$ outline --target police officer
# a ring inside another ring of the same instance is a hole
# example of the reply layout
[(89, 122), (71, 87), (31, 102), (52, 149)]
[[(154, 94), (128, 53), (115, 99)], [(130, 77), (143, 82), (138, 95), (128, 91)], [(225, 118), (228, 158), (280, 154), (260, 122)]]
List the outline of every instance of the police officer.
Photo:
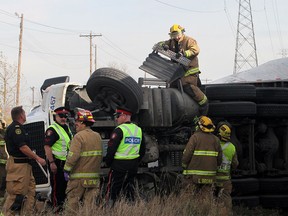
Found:
[(232, 127), (228, 122), (218, 122), (216, 133), (220, 140), (221, 147), (223, 152), (222, 162), (220, 166), (217, 171), (216, 182), (218, 199), (221, 205), (219, 208), (220, 215), (232, 215), (232, 201), (231, 194), (232, 190), (231, 175), (231, 170), (236, 169), (239, 164), (237, 157), (236, 148), (230, 140)]
[(6, 148), (9, 155), (7, 162), (6, 168), (7, 172), (6, 180), (6, 184), (7, 197), (3, 207), (3, 211), (4, 215), (15, 215), (16, 211), (21, 211), (21, 215), (31, 215), (33, 207), (35, 200), (35, 180), (32, 173), (32, 167), (29, 163), (30, 159), (34, 159), (43, 166), (46, 164), (46, 161), (31, 150), (28, 145), (29, 139), (28, 135), (25, 131), (22, 126), (26, 120), (26, 116), (25, 112), (21, 106), (16, 106), (11, 111), (11, 116), (13, 121), (7, 128), (5, 135)]
[[(199, 86), (201, 85), (199, 77), (200, 72), (199, 68), (198, 57), (200, 50), (196, 40), (184, 34), (185, 30), (183, 27), (178, 24), (175, 24), (170, 27), (170, 33), (169, 31), (170, 38), (169, 40), (160, 42), (158, 43), (165, 49), (170, 50), (176, 53), (176, 57), (179, 58), (183, 56), (191, 60), (190, 66), (183, 66), (185, 71), (185, 75), (181, 78), (181, 82), (183, 86), (183, 90), (194, 100), (199, 104), (201, 115), (206, 115), (208, 111), (208, 100), (205, 94), (200, 90)], [(175, 86), (175, 83), (172, 83), (171, 86)]]
[(214, 131), (215, 127), (211, 119), (206, 116), (201, 116), (198, 122), (198, 126), (194, 134), (192, 134), (184, 150), (182, 160), (182, 165), (184, 169), (183, 173), (184, 177), (184, 186), (188, 193), (195, 191), (199, 196), (204, 198), (212, 195), (214, 187), (216, 177), (217, 167), (221, 165), (222, 157), (222, 152), (219, 139), (212, 133)]
[(52, 189), (51, 198), (52, 204), (56, 211), (61, 210), (66, 197), (65, 192), (67, 186), (67, 182), (64, 177), (64, 166), (69, 148), (69, 144), (72, 137), (72, 134), (67, 124), (67, 119), (71, 111), (64, 107), (59, 107), (54, 110), (53, 114), (53, 118), (54, 122), (47, 129), (45, 135), (45, 141), (44, 145), (45, 153), (49, 163), (49, 167), (51, 174), (50, 178), (51, 182)]
[(145, 153), (145, 141), (144, 141), (141, 128), (135, 124), (131, 122), (132, 111), (128, 109), (123, 107), (119, 107), (114, 114), (115, 120), (118, 125), (114, 130), (111, 135), (108, 145), (107, 153), (104, 162), (111, 168), (109, 174), (109, 182), (107, 186), (107, 198), (109, 198), (109, 205), (113, 205), (120, 195), (120, 192), (123, 192), (124, 197), (126, 197), (127, 201), (134, 201), (135, 187), (135, 177), (137, 173), (139, 164), (141, 160)]
[(67, 196), (67, 200), (65, 208), (70, 213), (77, 212), (79, 206), (79, 202), (82, 201), (84, 207), (91, 206), (95, 203), (95, 199), (99, 190), (100, 181), (99, 180), (99, 174), (101, 166), (102, 158), (102, 150), (101, 137), (98, 133), (93, 131), (90, 127), (95, 121), (90, 111), (78, 109), (76, 112), (75, 119), (76, 134), (71, 141), (70, 149), (66, 161), (64, 168), (66, 180), (69, 180), (66, 191)]

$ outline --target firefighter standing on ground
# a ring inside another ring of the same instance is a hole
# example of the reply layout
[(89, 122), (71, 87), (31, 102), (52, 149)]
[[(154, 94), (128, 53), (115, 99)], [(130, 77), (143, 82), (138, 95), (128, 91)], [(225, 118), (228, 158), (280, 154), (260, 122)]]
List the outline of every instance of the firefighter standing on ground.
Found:
[(109, 181), (107, 187), (107, 200), (109, 197), (109, 204), (114, 204), (121, 194), (125, 197), (127, 201), (134, 201), (135, 197), (135, 177), (137, 173), (139, 164), (141, 160), (145, 153), (145, 141), (143, 140), (142, 129), (135, 124), (131, 122), (131, 117), (132, 113), (129, 109), (123, 108), (118, 108), (114, 114), (116, 122), (119, 126), (115, 128), (111, 136), (108, 145), (107, 154), (105, 158), (105, 162), (111, 169), (109, 173)]
[(224, 205), (222, 210), (221, 215), (231, 215), (232, 213), (232, 201), (231, 194), (232, 190), (231, 175), (231, 169), (236, 169), (239, 163), (237, 157), (236, 149), (234, 145), (230, 142), (231, 130), (232, 128), (230, 124), (226, 122), (219, 122), (217, 126), (217, 131), (216, 131), (218, 138), (219, 136), (221, 146), (223, 153), (222, 163), (217, 172), (216, 181), (217, 190), (220, 203)]
[(187, 144), (183, 153), (182, 161), (182, 165), (184, 169), (183, 173), (184, 177), (184, 186), (185, 192), (191, 193), (195, 192), (203, 198), (208, 196), (212, 194), (214, 187), (217, 169), (218, 166), (220, 166), (222, 159), (222, 152), (219, 139), (211, 133), (214, 131), (215, 127), (211, 119), (205, 116), (200, 116), (198, 123), (198, 127), (196, 131), (190, 138)]
[(71, 144), (64, 168), (65, 176), (66, 180), (69, 180), (66, 191), (67, 197), (66, 210), (70, 212), (77, 212), (79, 206), (79, 202), (83, 200), (83, 206), (91, 206), (95, 203), (95, 199), (99, 190), (99, 174), (101, 166), (102, 158), (102, 149), (101, 138), (99, 133), (93, 131), (90, 127), (95, 122), (92, 115), (90, 111), (86, 110), (78, 110), (75, 116), (75, 120), (76, 134), (72, 140), (71, 139)]
[(53, 115), (54, 122), (48, 128), (45, 133), (45, 141), (44, 146), (47, 159), (48, 159), (49, 165), (51, 184), (52, 188), (51, 199), (53, 207), (59, 207), (60, 211), (66, 198), (65, 191), (67, 186), (67, 182), (64, 177), (64, 172), (63, 170), (69, 148), (70, 142), (72, 138), (72, 134), (67, 123), (67, 118), (71, 111), (64, 107), (59, 107), (54, 110)]
[(0, 124), (1, 122), (0, 129), (0, 198), (3, 197), (4, 197), (6, 185), (6, 171), (5, 167), (7, 162), (7, 155), (5, 149), (5, 142), (4, 137), (5, 133), (6, 123), (3, 119), (0, 119)]
[(208, 100), (205, 94), (199, 89), (198, 85), (202, 85), (200, 83), (199, 74), (201, 73), (199, 69), (198, 56), (200, 49), (198, 45), (196, 40), (192, 38), (187, 36), (184, 34), (185, 30), (184, 28), (177, 24), (174, 24), (170, 29), (170, 39), (166, 41), (158, 43), (163, 46), (164, 50), (170, 50), (176, 53), (176, 57), (179, 58), (183, 56), (187, 58), (192, 61), (188, 67), (184, 66), (185, 72), (184, 77), (180, 78), (183, 86), (183, 90), (194, 100), (200, 105), (200, 109), (201, 115), (206, 115), (208, 111)]
[(7, 197), (4, 204), (3, 208), (3, 212), (5, 216), (11, 215), (15, 215), (17, 211), (21, 211), (20, 215), (31, 215), (33, 210), (35, 199), (35, 180), (32, 171), (32, 167), (29, 163), (30, 159), (34, 159), (43, 166), (46, 165), (46, 161), (33, 152), (28, 146), (29, 142), (29, 138), (27, 133), (23, 128), (23, 124), (26, 120), (26, 116), (25, 112), (21, 106), (17, 106), (19, 107), (14, 107), (11, 111), (11, 115), (13, 122), (7, 127), (5, 135), (6, 148), (9, 155), (7, 162), (6, 168), (7, 172), (6, 180), (6, 184)]

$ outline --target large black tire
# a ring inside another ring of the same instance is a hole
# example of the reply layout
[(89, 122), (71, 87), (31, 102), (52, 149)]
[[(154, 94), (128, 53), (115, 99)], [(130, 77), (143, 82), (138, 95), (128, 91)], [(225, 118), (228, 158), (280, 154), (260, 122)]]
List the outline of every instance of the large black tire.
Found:
[(130, 109), (137, 114), (142, 103), (143, 96), (141, 87), (137, 83), (134, 79), (127, 74), (119, 70), (112, 68), (100, 68), (95, 71), (90, 77), (88, 81), (87, 80), (86, 90), (91, 100), (95, 103), (100, 104), (101, 108), (108, 112), (112, 112), (119, 106), (124, 106)]
[(227, 84), (219, 85), (210, 85), (206, 86), (205, 91), (206, 95), (210, 101), (214, 100), (227, 101), (243, 101), (241, 100), (248, 101), (254, 101), (256, 98), (256, 93), (255, 86), (251, 85), (243, 85), (239, 84), (235, 85)]
[(213, 102), (209, 103), (209, 108), (208, 115), (214, 117), (239, 117), (239, 116), (243, 117), (252, 116), (256, 115), (256, 104), (253, 102), (241, 101), (243, 102)]
[(233, 197), (232, 200), (233, 206), (235, 205), (246, 206), (251, 208), (259, 206), (260, 202), (260, 200), (259, 196), (239, 196), (241, 197), (235, 196), (237, 197)]
[(260, 103), (288, 103), (288, 88), (276, 87), (257, 87), (256, 90), (256, 101)]
[(259, 180), (256, 178), (244, 178), (242, 179), (232, 179), (232, 183), (233, 187), (232, 196), (242, 196), (247, 195), (258, 194), (259, 190)]
[[(265, 208), (286, 208), (287, 210), (288, 196), (288, 195), (262, 195), (260, 196), (260, 200), (261, 206), (263, 206)], [(284, 214), (282, 215), (286, 215), (288, 214)]]
[(280, 194), (287, 194), (288, 192), (288, 177), (279, 177), (277, 178), (260, 178), (259, 180), (260, 190), (261, 194), (267, 194), (271, 195)]
[(288, 117), (288, 104), (257, 104), (257, 116), (262, 117)]

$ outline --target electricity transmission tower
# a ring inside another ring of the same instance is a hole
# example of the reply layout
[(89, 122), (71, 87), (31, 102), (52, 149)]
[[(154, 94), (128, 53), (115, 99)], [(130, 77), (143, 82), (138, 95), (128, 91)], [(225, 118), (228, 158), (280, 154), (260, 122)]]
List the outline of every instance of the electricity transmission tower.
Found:
[(251, 7), (250, 0), (239, 0), (238, 24), (237, 26), (236, 47), (235, 52), (234, 69), (233, 74), (235, 74), (241, 71), (256, 67), (258, 66), (258, 60), (257, 58), (256, 47), (254, 29), (252, 17), (252, 12)]

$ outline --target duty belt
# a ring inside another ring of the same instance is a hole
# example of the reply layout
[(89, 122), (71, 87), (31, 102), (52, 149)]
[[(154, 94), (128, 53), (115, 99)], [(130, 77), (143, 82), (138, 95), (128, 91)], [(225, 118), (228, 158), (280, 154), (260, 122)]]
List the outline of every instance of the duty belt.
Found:
[(30, 161), (30, 159), (28, 158), (14, 158), (14, 163), (29, 163)]

